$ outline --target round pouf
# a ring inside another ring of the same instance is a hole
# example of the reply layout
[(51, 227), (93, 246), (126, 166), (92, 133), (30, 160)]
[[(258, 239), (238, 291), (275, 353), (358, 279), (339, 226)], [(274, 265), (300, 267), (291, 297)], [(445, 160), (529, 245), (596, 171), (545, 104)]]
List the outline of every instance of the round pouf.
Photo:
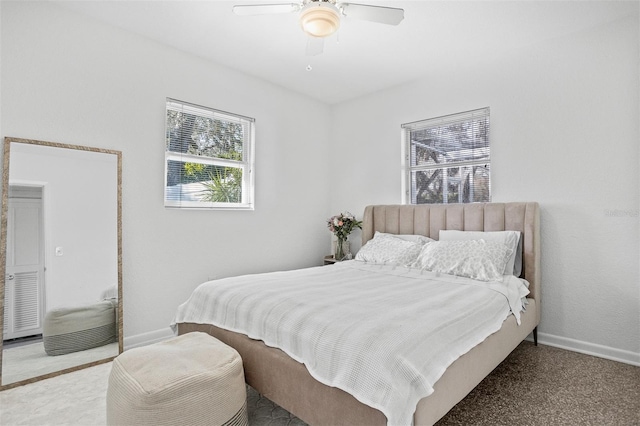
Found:
[(161, 426), (190, 425), (247, 425), (246, 394), (242, 361), (236, 350), (205, 333), (192, 332), (155, 344), (126, 351), (114, 359), (109, 379), (107, 394), (107, 425)]
[(63, 355), (98, 347), (117, 341), (116, 310), (110, 301), (103, 301), (91, 305), (72, 307), (65, 307), (53, 309), (46, 313), (43, 323), (43, 341), (45, 352), (51, 356)]

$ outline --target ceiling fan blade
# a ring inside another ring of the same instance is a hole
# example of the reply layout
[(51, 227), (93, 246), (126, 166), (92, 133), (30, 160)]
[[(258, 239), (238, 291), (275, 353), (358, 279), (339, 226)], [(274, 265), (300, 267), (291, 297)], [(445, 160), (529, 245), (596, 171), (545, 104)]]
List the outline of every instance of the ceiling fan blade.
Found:
[(322, 53), (324, 48), (324, 38), (318, 37), (309, 36), (307, 41), (306, 54), (308, 56), (316, 56)]
[(341, 8), (344, 15), (349, 18), (365, 20), (380, 23), (392, 25), (398, 25), (404, 18), (404, 10), (399, 8), (394, 8), (378, 6), (349, 3), (342, 3), (337, 7)]
[(289, 13), (296, 12), (300, 10), (300, 5), (295, 3), (290, 3), (286, 4), (267, 4), (245, 5), (237, 5), (233, 6), (233, 12), (237, 15), (245, 16), (252, 15), (274, 14), (285, 13)]

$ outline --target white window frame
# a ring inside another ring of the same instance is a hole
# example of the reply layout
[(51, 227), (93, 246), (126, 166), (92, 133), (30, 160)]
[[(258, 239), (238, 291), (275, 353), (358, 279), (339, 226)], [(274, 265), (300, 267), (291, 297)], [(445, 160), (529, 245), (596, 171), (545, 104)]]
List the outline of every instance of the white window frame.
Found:
[[(184, 112), (194, 115), (211, 118), (218, 120), (238, 123), (242, 125), (244, 136), (242, 150), (242, 160), (240, 161), (169, 151), (165, 139), (164, 197), (164, 205), (168, 208), (228, 210), (255, 210), (254, 197), (255, 186), (254, 167), (255, 119), (240, 115), (169, 98), (166, 99), (165, 126), (166, 128), (167, 114), (169, 110)], [(212, 166), (219, 166), (237, 168), (242, 169), (241, 202), (211, 202), (207, 201), (175, 200), (169, 198), (167, 182), (169, 170), (169, 160), (181, 163), (194, 163)], [(165, 128), (165, 138), (167, 133)]]
[[(437, 164), (425, 165), (413, 165), (411, 141), (411, 131), (438, 127), (449, 124), (453, 124), (467, 121), (471, 121), (480, 117), (486, 117), (488, 122), (490, 118), (490, 107), (483, 108), (429, 119), (406, 123), (401, 125), (402, 155), (402, 204), (417, 204), (416, 195), (417, 192), (413, 182), (412, 176), (414, 172), (440, 169), (457, 168), (469, 168), (480, 165), (489, 165), (489, 200), (483, 201), (491, 201), (491, 172), (490, 161), (491, 163), (490, 144), (488, 148), (488, 158), (479, 160), (463, 160)], [(446, 180), (449, 174), (443, 173), (443, 204), (463, 202), (462, 197), (463, 191), (458, 190), (459, 198), (455, 199), (449, 199), (447, 192), (448, 186)], [(469, 202), (477, 202), (473, 200)]]

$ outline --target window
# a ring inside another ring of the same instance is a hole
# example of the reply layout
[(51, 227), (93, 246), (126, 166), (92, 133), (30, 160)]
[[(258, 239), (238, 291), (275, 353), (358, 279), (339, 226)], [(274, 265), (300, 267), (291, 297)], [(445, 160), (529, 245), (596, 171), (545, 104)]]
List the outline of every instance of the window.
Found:
[(403, 124), (404, 168), (405, 179), (403, 187), (404, 202), (408, 204), (490, 202), (490, 156), (489, 133), (489, 107), (481, 109), (411, 123)]
[(192, 208), (253, 209), (253, 194), (254, 190), (253, 165), (254, 119), (191, 104), (167, 98), (166, 107), (165, 194), (165, 207)]

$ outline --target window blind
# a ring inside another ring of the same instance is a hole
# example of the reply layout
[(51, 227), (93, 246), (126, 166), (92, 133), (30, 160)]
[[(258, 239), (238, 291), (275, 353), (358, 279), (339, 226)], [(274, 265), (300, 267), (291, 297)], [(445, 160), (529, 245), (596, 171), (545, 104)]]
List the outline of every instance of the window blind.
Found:
[(480, 109), (408, 123), (402, 125), (406, 147), (405, 169), (407, 181), (405, 199), (412, 204), (432, 203), (475, 202), (490, 202), (490, 162), (489, 121), (490, 111), (488, 107)]
[(189, 103), (167, 98), (166, 109), (165, 189), (165, 207), (253, 209), (253, 159), (252, 155), (254, 119), (247, 117)]

